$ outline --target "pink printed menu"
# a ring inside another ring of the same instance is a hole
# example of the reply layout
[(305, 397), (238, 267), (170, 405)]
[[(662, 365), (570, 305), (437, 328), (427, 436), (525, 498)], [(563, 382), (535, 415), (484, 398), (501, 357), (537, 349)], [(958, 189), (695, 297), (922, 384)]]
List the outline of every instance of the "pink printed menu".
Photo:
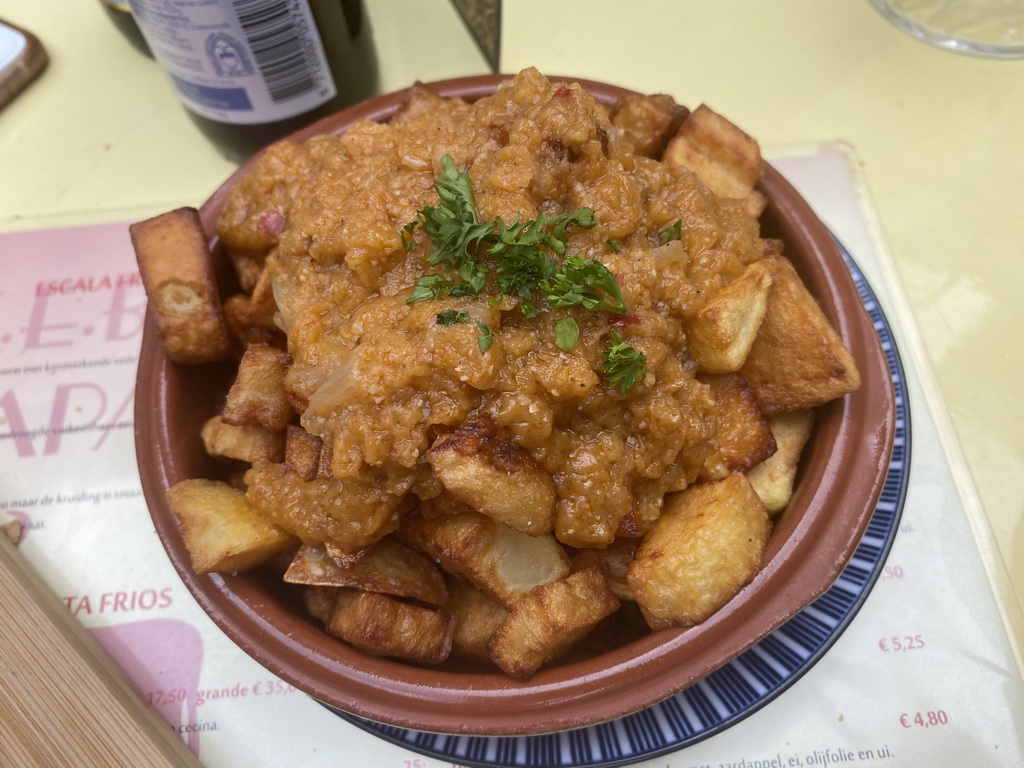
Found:
[[(434, 743), (428, 737), (401, 747), (332, 713), (247, 657), (206, 617), (182, 585), (158, 542), (141, 493), (134, 452), (133, 389), (146, 301), (124, 222), (0, 234), (0, 302), (0, 524), (14, 517), (24, 524), (20, 550), (196, 755), (209, 766), (374, 766), (378, 768), (451, 768), (453, 761), (416, 745)], [(774, 160), (855, 256), (888, 316), (907, 371), (914, 436), (909, 492), (892, 550), (866, 603), (836, 643), (779, 697), (707, 739), (681, 749), (638, 758), (633, 764), (650, 768), (744, 765), (827, 766), (1024, 765), (1024, 683), (954, 478), (954, 467), (920, 383), (922, 361), (900, 292), (875, 235), (849, 157), (836, 148)], [(484, 743), (471, 765), (541, 765), (528, 748), (509, 764)], [(543, 765), (574, 766), (583, 764), (564, 751)]]
[(146, 300), (128, 235), (126, 222), (103, 225), (13, 233), (0, 236), (0, 253), (7, 278), (0, 291), (5, 309), (0, 325), (0, 520), (14, 518), (23, 524), (20, 550), (167, 721), (202, 759), (218, 749), (207, 744), (231, 723), (245, 722), (253, 711), (276, 711), (302, 695), (237, 652), (197, 607), (170, 565), (154, 533), (142, 495), (135, 460), (133, 424), (134, 385)]

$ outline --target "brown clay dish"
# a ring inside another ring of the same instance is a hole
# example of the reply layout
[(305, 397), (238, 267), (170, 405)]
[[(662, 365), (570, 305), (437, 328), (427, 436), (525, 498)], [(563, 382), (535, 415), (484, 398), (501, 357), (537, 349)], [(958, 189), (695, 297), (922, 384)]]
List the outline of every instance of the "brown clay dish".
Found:
[[(656, 632), (603, 655), (541, 670), (529, 682), (519, 683), (502, 674), (423, 668), (364, 654), (327, 635), (273, 579), (258, 573), (196, 576), (176, 523), (165, 501), (166, 488), (188, 477), (218, 477), (223, 471), (206, 455), (199, 438), (201, 424), (216, 411), (234, 373), (229, 366), (178, 367), (165, 358), (150, 317), (144, 331), (136, 391), (136, 444), (142, 484), (156, 530), (183, 582), (216, 624), (263, 666), (318, 700), (368, 719), (407, 728), (448, 733), (492, 735), (536, 734), (590, 725), (634, 712), (678, 692), (723, 665), (795, 614), (831, 586), (856, 548), (878, 499), (891, 453), (895, 424), (895, 396), (880, 343), (831, 235), (795, 190), (769, 165), (760, 188), (769, 201), (762, 218), (762, 235), (783, 239), (787, 254), (854, 356), (864, 382), (859, 390), (822, 408), (802, 465), (794, 498), (772, 533), (760, 574), (727, 605), (702, 624), (688, 629)], [(406, 90), (365, 101), (294, 134), (299, 141), (321, 133), (341, 133), (357, 118), (387, 119), (405, 99)], [(441, 96), (474, 99), (492, 92), (503, 76), (479, 76), (430, 84)], [(247, 162), (201, 207), (202, 222), (210, 234), (229, 187), (250, 167)], [(575, 80), (609, 106), (624, 90), (607, 84)], [(215, 254), (220, 253), (215, 237), (210, 235)]]

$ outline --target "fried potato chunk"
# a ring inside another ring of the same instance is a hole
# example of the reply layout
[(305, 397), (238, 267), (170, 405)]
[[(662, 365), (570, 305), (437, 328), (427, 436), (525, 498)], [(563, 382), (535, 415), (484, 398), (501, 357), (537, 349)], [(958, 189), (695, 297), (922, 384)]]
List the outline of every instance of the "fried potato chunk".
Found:
[(741, 371), (766, 416), (815, 407), (853, 391), (860, 386), (860, 377), (854, 359), (789, 261), (783, 257), (772, 256), (773, 280), (763, 321)]
[(770, 531), (770, 523), (766, 510), (744, 475), (736, 473), (722, 480), (699, 484), (666, 498), (665, 507), (653, 530), (644, 537), (628, 570), (627, 578), (645, 618), (652, 629), (690, 626), (704, 621), (731, 599), (759, 570)]
[(814, 420), (814, 410), (802, 410), (779, 415), (770, 420), (769, 425), (777, 445), (775, 454), (747, 471), (747, 478), (771, 515), (777, 515), (787, 507), (792, 496), (794, 483), (803, 449), (812, 431)]
[(447, 587), (443, 576), (434, 563), (421, 553), (389, 537), (378, 542), (367, 549), (362, 556), (344, 564), (332, 559), (322, 547), (306, 544), (297, 551), (284, 577), (286, 582), (313, 585), (347, 587), (413, 600), (437, 607), (444, 607), (448, 601)]
[(556, 494), (553, 478), (532, 460), (529, 455), (487, 419), (476, 419), (437, 439), (425, 455), (434, 475), (447, 491), (477, 511), (517, 531), (536, 536), (548, 533), (553, 529)]
[(342, 549), (332, 542), (329, 541), (324, 543), (324, 549), (327, 555), (343, 568), (350, 568), (370, 551), (374, 544), (368, 545), (350, 552), (346, 551)]
[(621, 96), (609, 111), (609, 119), (614, 126), (622, 131), (623, 137), (630, 150), (636, 154), (651, 158), (657, 158), (662, 155), (669, 139), (675, 134), (689, 113), (687, 108), (676, 103), (671, 96), (663, 94), (644, 95), (631, 93)]
[(507, 607), (511, 607), (521, 596), (537, 585), (563, 578), (569, 573), (569, 559), (553, 535), (530, 536), (502, 525), (477, 512), (468, 511), (434, 518), (412, 515), (402, 522), (401, 533), (414, 545), (438, 562), (448, 572), (462, 577)]
[(324, 624), (328, 621), (336, 603), (341, 589), (336, 587), (307, 585), (301, 589), (302, 600), (304, 605), (311, 616)]
[(352, 553), (381, 539), (397, 527), (402, 512), (412, 501), (388, 492), (382, 485), (378, 476), (368, 472), (362, 477), (342, 479), (318, 476), (309, 482), (279, 464), (260, 462), (252, 466), (246, 473), (247, 497), (254, 508), (268, 520), (291, 532), (307, 544), (333, 543), (345, 552)]
[(440, 663), (450, 656), (454, 623), (451, 616), (442, 611), (402, 602), (384, 594), (344, 589), (339, 591), (337, 600), (325, 626), (329, 633), (372, 655), (398, 658), (424, 663)]
[(766, 311), (774, 270), (773, 264), (767, 260), (760, 260), (749, 265), (740, 276), (725, 285), (686, 325), (688, 349), (702, 371), (710, 373), (728, 373), (740, 370), (754, 342)]
[(187, 548), (190, 554), (193, 570), (197, 573), (245, 571), (263, 563), (273, 556), (297, 545), (295, 538), (263, 518), (250, 506), (244, 493), (223, 482), (204, 479), (189, 479), (172, 486), (167, 493), (168, 505), (178, 521)]
[(670, 140), (662, 158), (663, 162), (676, 174), (682, 169), (690, 170), (713, 193), (724, 198), (745, 199), (749, 211), (756, 216), (762, 213), (766, 200), (755, 188), (763, 172), (763, 163), (759, 146), (754, 139), (728, 120), (702, 103), (684, 121), (675, 137)]
[(615, 612), (620, 604), (597, 567), (575, 572), (564, 579), (537, 586), (517, 601), (507, 617), (495, 631), (488, 644), (491, 659), (506, 673), (518, 680), (527, 680), (546, 663), (552, 661), (588, 634), (601, 620)]
[(570, 562), (574, 572), (596, 567), (601, 571), (613, 593), (622, 601), (632, 601), (634, 597), (627, 580), (628, 567), (632, 560), (639, 545), (639, 539), (619, 537), (605, 548), (569, 549)]
[(130, 225), (129, 229), (141, 276), (167, 356), (175, 362), (190, 364), (224, 360), (230, 355), (232, 343), (222, 309), (206, 239), (197, 209), (184, 207)]
[(276, 305), (271, 288), (268, 269), (264, 268), (260, 272), (251, 294), (240, 293), (232, 296), (224, 302), (224, 312), (226, 321), (231, 333), (245, 345), (254, 344), (264, 344), (283, 349), (286, 345), (286, 337), (275, 321)]
[(700, 479), (705, 480), (721, 479), (735, 471), (744, 471), (764, 461), (776, 451), (775, 439), (769, 423), (760, 410), (752, 392), (740, 373), (716, 375), (699, 375), (697, 379), (709, 386), (717, 407), (717, 427), (716, 438), (708, 449)]
[(307, 481), (314, 479), (320, 471), (323, 449), (323, 442), (321, 438), (308, 432), (300, 426), (289, 424), (285, 432), (284, 463), (286, 471), (294, 472)]
[(239, 364), (237, 376), (228, 393), (222, 416), (225, 423), (236, 425), (257, 425), (272, 431), (284, 432), (294, 414), (285, 386), (285, 376), (292, 362), (289, 353), (264, 344), (249, 344)]
[(467, 582), (457, 577), (449, 577), (448, 588), (450, 598), (447, 610), (453, 617), (455, 624), (452, 645), (452, 653), (463, 658), (491, 662), (487, 646), (490, 638), (509, 613), (504, 606)]
[(410, 88), (406, 100), (400, 105), (395, 113), (388, 122), (394, 126), (400, 126), (414, 121), (444, 106), (444, 99), (436, 94), (421, 82), (416, 82)]
[(285, 445), (285, 437), (282, 433), (270, 431), (258, 426), (237, 426), (224, 423), (220, 415), (216, 415), (207, 420), (201, 431), (201, 437), (207, 452), (213, 457), (233, 459), (250, 463), (261, 461), (277, 462), (283, 460)]
[(228, 257), (233, 267), (240, 287), (247, 293), (252, 292), (264, 270), (265, 258), (264, 251), (251, 251), (229, 248), (227, 250)]

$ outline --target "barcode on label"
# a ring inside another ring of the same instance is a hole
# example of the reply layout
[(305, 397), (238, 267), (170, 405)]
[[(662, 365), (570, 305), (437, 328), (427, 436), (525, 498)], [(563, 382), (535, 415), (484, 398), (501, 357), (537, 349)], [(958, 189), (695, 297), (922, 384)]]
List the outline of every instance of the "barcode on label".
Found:
[(313, 90), (318, 87), (317, 70), (309, 58), (309, 37), (302, 18), (291, 11), (292, 0), (231, 0), (240, 24), (249, 44), (254, 60), (264, 79), (271, 99), (277, 104)]

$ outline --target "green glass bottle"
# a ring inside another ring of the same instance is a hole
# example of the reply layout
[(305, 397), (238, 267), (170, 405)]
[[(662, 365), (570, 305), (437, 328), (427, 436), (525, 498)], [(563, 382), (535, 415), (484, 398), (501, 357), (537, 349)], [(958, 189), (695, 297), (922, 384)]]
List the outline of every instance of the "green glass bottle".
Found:
[(130, 0), (133, 14), (153, 54), (166, 71), (177, 94), (193, 121), (228, 157), (239, 162), (267, 144), (311, 122), (375, 94), (378, 87), (378, 67), (374, 43), (362, 0), (223, 0), (201, 3), (184, 0)]

